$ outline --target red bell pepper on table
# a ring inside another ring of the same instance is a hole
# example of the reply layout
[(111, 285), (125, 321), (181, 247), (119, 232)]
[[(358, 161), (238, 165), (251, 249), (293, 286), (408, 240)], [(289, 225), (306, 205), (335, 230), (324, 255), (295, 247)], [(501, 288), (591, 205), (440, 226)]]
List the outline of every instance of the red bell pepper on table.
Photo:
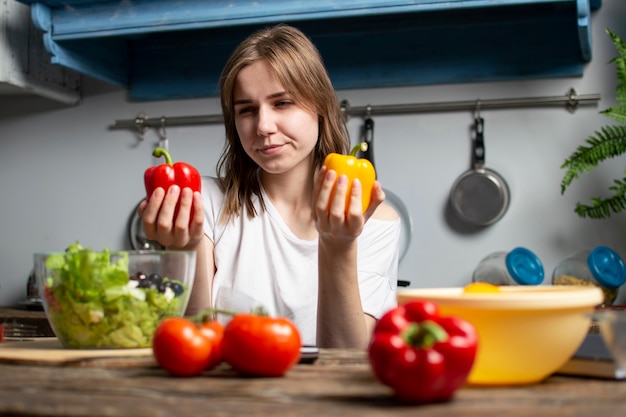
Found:
[(448, 401), (465, 382), (472, 368), (476, 356), (478, 337), (473, 325), (463, 319), (456, 317), (441, 317), (437, 304), (427, 301), (414, 301), (399, 306), (387, 312), (376, 324), (368, 350), (368, 356), (373, 371), (380, 382), (392, 388), (396, 397), (403, 402), (416, 403), (428, 403)]
[(162, 148), (157, 148), (153, 151), (153, 155), (157, 158), (164, 156), (166, 163), (151, 167), (145, 170), (144, 177), (144, 181), (148, 199), (156, 188), (161, 187), (166, 191), (173, 185), (178, 185), (181, 189), (188, 187), (195, 191), (201, 191), (201, 177), (197, 169), (191, 165), (184, 162), (179, 162), (173, 163), (172, 159), (168, 152)]

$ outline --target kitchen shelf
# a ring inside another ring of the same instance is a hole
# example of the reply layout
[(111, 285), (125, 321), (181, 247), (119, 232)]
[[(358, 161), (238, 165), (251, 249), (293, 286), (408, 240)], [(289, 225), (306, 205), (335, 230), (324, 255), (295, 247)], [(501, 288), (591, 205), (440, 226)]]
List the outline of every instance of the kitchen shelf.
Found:
[(81, 96), (81, 82), (79, 74), (62, 67), (50, 63), (50, 54), (45, 50), (41, 32), (35, 28), (32, 22), (29, 6), (13, 1), (1, 1), (0, 6), (0, 97), (8, 97), (31, 95), (37, 95), (61, 103), (71, 105), (79, 103)]
[(43, 33), (44, 41), (53, 63), (128, 89), (130, 98), (139, 101), (217, 96), (220, 71), (232, 50), (244, 38), (258, 28), (278, 23), (288, 23), (300, 28), (313, 39), (323, 56), (336, 89), (368, 88), (431, 84), (582, 76), (584, 64), (591, 59), (590, 12), (601, 7), (601, 0), (321, 0), (311, 2), (284, 0), (117, 0), (18, 0), (31, 5), (33, 22)]

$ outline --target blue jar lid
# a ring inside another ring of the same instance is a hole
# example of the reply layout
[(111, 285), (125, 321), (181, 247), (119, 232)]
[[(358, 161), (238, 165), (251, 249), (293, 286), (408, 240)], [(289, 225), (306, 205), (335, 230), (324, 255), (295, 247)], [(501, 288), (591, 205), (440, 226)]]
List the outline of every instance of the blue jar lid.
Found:
[(544, 268), (542, 263), (538, 257), (531, 251), (522, 247), (517, 247), (510, 251), (506, 257), (506, 266), (511, 277), (520, 285), (537, 285), (542, 283), (544, 279)]
[(604, 246), (598, 246), (590, 252), (587, 258), (588, 267), (596, 280), (603, 286), (610, 289), (616, 289), (626, 282), (626, 268), (623, 260), (616, 252), (609, 248)]

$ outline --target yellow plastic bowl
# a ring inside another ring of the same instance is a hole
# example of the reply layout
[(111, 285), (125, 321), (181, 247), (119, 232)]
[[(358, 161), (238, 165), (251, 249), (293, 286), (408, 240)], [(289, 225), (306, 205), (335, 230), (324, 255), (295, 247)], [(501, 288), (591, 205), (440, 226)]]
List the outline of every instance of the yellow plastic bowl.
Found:
[(399, 305), (414, 300), (429, 300), (438, 304), (442, 314), (464, 318), (475, 326), (479, 339), (477, 356), (467, 382), (474, 385), (519, 385), (539, 382), (558, 370), (574, 353), (588, 332), (591, 320), (590, 314), (603, 300), (602, 290), (594, 287), (562, 286), (537, 286), (533, 287), (507, 286), (497, 293), (464, 293), (462, 288), (405, 289), (397, 291)]

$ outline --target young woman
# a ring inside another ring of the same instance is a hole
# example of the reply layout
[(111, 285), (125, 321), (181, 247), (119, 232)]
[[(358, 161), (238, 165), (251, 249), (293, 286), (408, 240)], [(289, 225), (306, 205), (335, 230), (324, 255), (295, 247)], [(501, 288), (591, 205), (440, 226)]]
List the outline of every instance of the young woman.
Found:
[[(366, 347), (377, 318), (395, 305), (400, 233), (400, 220), (394, 209), (384, 203), (385, 195), (379, 182), (374, 183), (369, 209), (363, 214), (361, 203), (361, 184), (357, 179), (349, 190), (347, 178), (323, 166), (324, 157), (331, 152), (347, 153), (350, 145), (344, 117), (319, 53), (314, 45), (301, 31), (284, 24), (256, 32), (238, 46), (223, 69), (220, 81), (221, 102), (226, 132), (226, 144), (217, 166), (217, 178), (203, 177), (202, 194), (173, 186), (169, 190), (157, 189), (139, 208), (147, 237), (171, 248), (197, 251), (197, 267), (188, 313), (192, 314), (206, 308), (215, 307), (245, 311), (261, 305), (272, 315), (288, 316), (298, 326), (304, 344), (326, 347)], [(177, 202), (180, 206), (178, 217), (172, 218)], [(345, 212), (346, 195), (350, 198), (349, 210)], [(335, 195), (330, 194), (336, 184)]]

